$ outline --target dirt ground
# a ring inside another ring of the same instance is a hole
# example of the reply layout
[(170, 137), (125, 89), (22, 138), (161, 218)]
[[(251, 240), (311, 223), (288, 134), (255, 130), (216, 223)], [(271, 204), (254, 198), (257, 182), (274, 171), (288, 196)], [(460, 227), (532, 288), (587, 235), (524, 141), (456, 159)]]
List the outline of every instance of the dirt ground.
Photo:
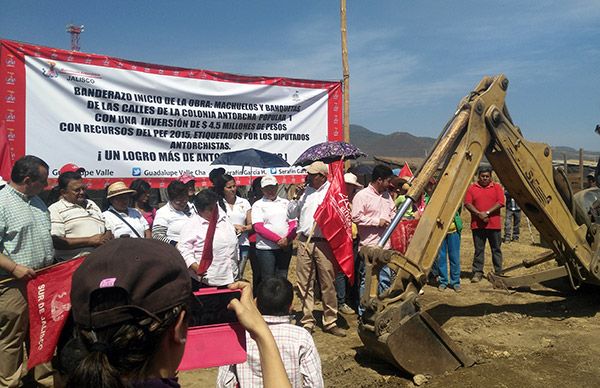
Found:
[[(468, 228), (463, 232), (461, 248), (461, 281), (463, 292), (457, 293), (450, 289), (441, 292), (431, 286), (426, 286), (421, 302), (429, 313), (476, 363), (473, 367), (460, 369), (437, 376), (428, 376), (426, 387), (579, 387), (600, 385), (600, 288), (587, 286), (573, 292), (565, 281), (557, 281), (520, 289), (510, 293), (505, 290), (495, 290), (486, 280), (472, 285), (469, 280), (473, 251), (472, 237)], [(325, 385), (332, 387), (415, 387), (411, 377), (401, 373), (392, 366), (374, 358), (365, 350), (357, 334), (356, 316), (340, 316), (339, 325), (348, 328), (348, 336), (344, 338), (335, 337), (317, 330), (313, 336), (321, 356)], [(520, 241), (503, 244), (504, 267), (532, 258), (546, 250), (531, 240), (539, 241), (536, 231), (530, 233), (525, 219), (522, 220)], [(214, 386), (217, 368), (180, 373), (180, 380), (183, 386), (195, 387)], [(491, 270), (491, 258), (489, 248), (486, 252), (486, 272)], [(295, 281), (294, 261), (292, 263), (289, 279)], [(295, 299), (295, 311), (301, 310)]]

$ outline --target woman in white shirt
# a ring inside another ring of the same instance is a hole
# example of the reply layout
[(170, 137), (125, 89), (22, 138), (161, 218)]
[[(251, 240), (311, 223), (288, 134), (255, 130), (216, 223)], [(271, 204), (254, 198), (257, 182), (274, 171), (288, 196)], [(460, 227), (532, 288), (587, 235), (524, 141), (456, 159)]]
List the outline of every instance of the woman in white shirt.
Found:
[(129, 207), (131, 201), (132, 195), (135, 191), (127, 187), (124, 182), (119, 181), (110, 185), (107, 189), (107, 199), (110, 204), (109, 208), (103, 214), (107, 228), (112, 231), (114, 237), (151, 238), (152, 236), (148, 223), (141, 213), (136, 209)]
[(261, 178), (261, 186), (264, 197), (252, 204), (251, 218), (254, 229), (257, 235), (256, 240), (256, 257), (251, 258), (251, 262), (253, 274), (253, 284), (255, 288), (265, 279), (276, 276), (287, 278), (288, 270), (291, 257), (291, 244), (296, 234), (296, 221), (288, 219), (287, 212), (288, 200), (277, 196), (277, 181), (274, 176), (268, 175)]
[(237, 187), (235, 180), (231, 175), (225, 174), (215, 179), (215, 192), (220, 196), (219, 205), (226, 213), (234, 227), (238, 236), (239, 254), (240, 261), (234, 269), (234, 274), (236, 279), (242, 278), (247, 260), (250, 244), (248, 237), (248, 232), (252, 231), (252, 225), (249, 219), (251, 208), (249, 201), (236, 195)]
[[(194, 196), (194, 204), (198, 212), (191, 217), (182, 229), (177, 247), (181, 253), (189, 269), (198, 276), (198, 280), (205, 286), (223, 286), (234, 282), (234, 269), (238, 260), (238, 240), (235, 229), (225, 212), (217, 206), (218, 195), (211, 190), (203, 190)], [(211, 236), (210, 225), (214, 212), (216, 213), (215, 228)], [(207, 268), (198, 273), (205, 264)], [(208, 261), (203, 265), (203, 260)]]
[(191, 217), (195, 214), (195, 210), (189, 205), (188, 198), (188, 189), (186, 185), (179, 181), (172, 181), (167, 188), (167, 193), (169, 200), (167, 204), (157, 210), (152, 229), (152, 237), (175, 246), (179, 240), (179, 237), (183, 227)]

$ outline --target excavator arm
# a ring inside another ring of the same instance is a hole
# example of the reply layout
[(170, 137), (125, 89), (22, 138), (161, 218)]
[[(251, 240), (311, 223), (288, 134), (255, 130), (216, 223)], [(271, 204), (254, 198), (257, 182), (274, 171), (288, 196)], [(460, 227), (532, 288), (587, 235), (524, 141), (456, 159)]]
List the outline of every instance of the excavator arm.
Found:
[[(424, 373), (437, 374), (473, 363), (419, 305), (418, 292), (424, 285), (454, 216), (463, 201), (464, 195), (484, 156), (488, 159), (503, 185), (511, 192), (521, 208), (551, 246), (560, 267), (552, 276), (569, 276), (573, 285), (583, 281), (599, 282), (600, 274), (599, 257), (592, 250), (595, 235), (586, 220), (579, 223), (575, 220), (572, 198), (562, 190), (558, 190), (552, 166), (551, 149), (545, 144), (529, 142), (523, 138), (520, 129), (513, 124), (505, 104), (508, 81), (503, 74), (493, 78), (485, 77), (470, 94), (461, 101), (455, 114), (440, 136), (428, 158), (413, 181), (405, 202), (390, 225), (377, 247), (362, 247), (360, 254), (366, 265), (366, 287), (360, 303), (366, 308), (359, 325), (359, 334), (364, 344), (373, 352), (411, 374)], [(437, 186), (420, 220), (405, 254), (382, 248), (407, 209), (422, 194), (427, 182), (441, 166), (442, 170)], [(377, 275), (383, 265), (388, 265), (395, 274), (391, 287), (381, 294), (377, 294), (378, 282)]]

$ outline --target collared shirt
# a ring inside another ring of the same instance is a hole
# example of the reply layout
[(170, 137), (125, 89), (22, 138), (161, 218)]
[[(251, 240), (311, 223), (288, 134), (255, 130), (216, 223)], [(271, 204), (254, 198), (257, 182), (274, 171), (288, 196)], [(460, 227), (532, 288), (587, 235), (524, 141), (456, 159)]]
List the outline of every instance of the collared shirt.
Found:
[[(217, 223), (213, 241), (213, 259), (203, 280), (205, 284), (213, 286), (220, 286), (232, 283), (234, 279), (233, 264), (237, 263), (239, 254), (238, 241), (235, 229), (225, 213), (219, 208), (219, 217)], [(185, 225), (181, 233), (179, 242), (177, 246), (183, 257), (188, 268), (195, 263), (199, 264), (202, 258), (204, 247), (209, 225), (209, 221), (196, 214), (194, 214)]]
[[(247, 213), (251, 208), (249, 201), (236, 195), (235, 203), (233, 205), (229, 204), (226, 200), (223, 200), (226, 208), (226, 212), (232, 224), (237, 225), (246, 225)], [(250, 244), (248, 237), (248, 232), (242, 232), (238, 238), (239, 246), (249, 246)]]
[(190, 210), (187, 214), (185, 212), (174, 209), (169, 201), (166, 205), (157, 210), (152, 229), (153, 238), (169, 243), (172, 241), (179, 241), (179, 236), (183, 227), (196, 212), (190, 208)]
[[(466, 204), (471, 204), (479, 211), (486, 211), (494, 206), (494, 205), (499, 204), (503, 207), (505, 202), (504, 190), (500, 184), (495, 182), (490, 182), (485, 188), (476, 183), (472, 184), (467, 190), (464, 202)], [(489, 215), (487, 223), (472, 215), (471, 216), (471, 229), (480, 229), (501, 230), (501, 223), (500, 208)]]
[[(18, 264), (26, 266), (36, 270), (52, 264), (54, 250), (50, 231), (51, 227), (50, 218), (47, 207), (38, 196), (29, 197), (13, 188), (11, 185), (7, 185), (0, 192), (0, 252)], [(10, 275), (5, 271), (0, 270), (0, 278), (5, 278)]]
[[(331, 183), (327, 181), (318, 189), (308, 186), (298, 201), (291, 201), (288, 206), (288, 218), (291, 219), (298, 218), (299, 222), (297, 231), (307, 236), (310, 235), (314, 222), (314, 215), (318, 207), (323, 202)], [(322, 237), (321, 229), (317, 226), (313, 234), (314, 237)]]
[[(283, 238), (288, 235), (288, 225), (287, 208), (289, 201), (285, 199), (277, 196), (274, 200), (270, 200), (263, 197), (252, 205), (251, 215), (253, 224), (258, 223), (263, 223), (264, 227)], [(256, 249), (271, 250), (280, 249), (276, 242), (268, 240), (257, 233), (256, 242)]]
[[(51, 235), (66, 238), (75, 238), (90, 237), (97, 234), (103, 233), (107, 230), (102, 212), (96, 204), (91, 200), (87, 200), (85, 206), (82, 206), (66, 201), (63, 197), (49, 207), (51, 223)], [(57, 249), (55, 252), (55, 258), (62, 261), (71, 259), (87, 255), (93, 251), (94, 247), (91, 246), (64, 250)]]
[[(129, 237), (136, 238), (139, 236), (131, 229), (132, 226), (142, 239), (145, 235), (145, 231), (149, 229), (148, 223), (143, 215), (136, 209), (132, 208), (128, 208), (126, 213), (118, 211), (111, 205), (108, 210), (102, 213), (106, 222), (107, 228), (112, 231), (114, 237), (118, 238), (125, 235)], [(117, 212), (131, 227), (124, 222), (116, 215), (112, 211)]]
[[(304, 328), (290, 324), (290, 316), (271, 316), (265, 315), (264, 318), (272, 333), (278, 348), (287, 374), (293, 388), (310, 387), (320, 388), (324, 386), (320, 358), (312, 337)], [(239, 381), (239, 388), (263, 387), (262, 372), (259, 352), (255, 341), (246, 332), (247, 353), (248, 357), (245, 363), (220, 367), (217, 379), (217, 387), (234, 388)]]
[[(385, 231), (386, 227), (379, 227), (380, 218), (391, 221), (395, 213), (395, 207), (394, 202), (387, 190), (381, 194), (370, 184), (367, 187), (359, 191), (355, 196), (352, 203), (352, 220), (356, 223), (361, 246), (373, 246), (378, 244)], [(384, 248), (389, 249), (391, 245), (388, 239)]]

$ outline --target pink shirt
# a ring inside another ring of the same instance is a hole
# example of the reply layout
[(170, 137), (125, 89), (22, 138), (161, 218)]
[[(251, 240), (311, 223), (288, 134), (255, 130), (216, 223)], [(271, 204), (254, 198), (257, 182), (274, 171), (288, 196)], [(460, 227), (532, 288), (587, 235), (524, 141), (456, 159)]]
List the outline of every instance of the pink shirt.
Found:
[[(387, 190), (381, 194), (370, 184), (368, 186), (357, 193), (352, 202), (352, 220), (357, 226), (361, 246), (373, 246), (377, 244), (387, 228), (378, 226), (381, 218), (391, 222), (395, 212), (395, 207), (394, 202)], [(391, 245), (389, 239), (383, 248), (389, 249)]]

